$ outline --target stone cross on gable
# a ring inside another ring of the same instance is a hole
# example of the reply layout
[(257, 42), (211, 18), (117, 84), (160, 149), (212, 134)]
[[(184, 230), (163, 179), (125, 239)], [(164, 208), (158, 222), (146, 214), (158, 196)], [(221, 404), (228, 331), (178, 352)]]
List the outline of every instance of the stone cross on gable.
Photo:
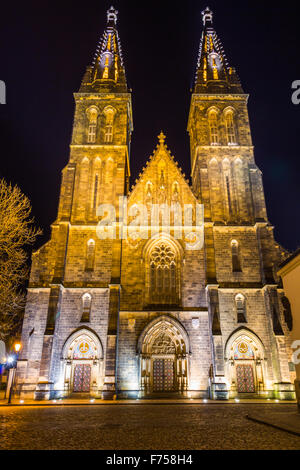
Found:
[(165, 141), (166, 137), (162, 131), (161, 132), (159, 136), (158, 135), (159, 143), (162, 147), (165, 143)]

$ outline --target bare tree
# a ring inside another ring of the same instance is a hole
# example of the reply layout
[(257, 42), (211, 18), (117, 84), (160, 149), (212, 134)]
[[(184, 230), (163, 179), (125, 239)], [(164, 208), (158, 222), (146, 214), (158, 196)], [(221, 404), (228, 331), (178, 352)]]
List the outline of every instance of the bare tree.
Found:
[(34, 243), (37, 236), (41, 234), (41, 230), (35, 228), (33, 225), (34, 220), (31, 215), (31, 204), (29, 200), (21, 191), (18, 187), (7, 183), (3, 178), (0, 181), (0, 339), (5, 340), (17, 327), (20, 323), (25, 302), (24, 283), (28, 277), (29, 271), (27, 263), (28, 258), (25, 247)]

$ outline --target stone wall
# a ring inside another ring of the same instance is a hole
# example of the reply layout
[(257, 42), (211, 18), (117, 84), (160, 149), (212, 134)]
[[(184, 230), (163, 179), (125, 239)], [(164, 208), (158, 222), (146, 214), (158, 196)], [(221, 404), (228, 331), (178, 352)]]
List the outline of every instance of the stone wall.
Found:
[(118, 348), (118, 355), (119, 355), (117, 376), (119, 389), (124, 397), (128, 391), (135, 391), (140, 390), (140, 357), (138, 349), (138, 341), (144, 330), (151, 322), (159, 321), (162, 317), (167, 319), (170, 317), (176, 319), (183, 327), (187, 333), (189, 342), (189, 351), (187, 351), (188, 369), (188, 390), (197, 392), (199, 396), (206, 396), (209, 384), (208, 380), (210, 367), (212, 363), (211, 338), (207, 311), (195, 311), (189, 312), (188, 310), (183, 312), (133, 312), (135, 311), (120, 312), (120, 318)]

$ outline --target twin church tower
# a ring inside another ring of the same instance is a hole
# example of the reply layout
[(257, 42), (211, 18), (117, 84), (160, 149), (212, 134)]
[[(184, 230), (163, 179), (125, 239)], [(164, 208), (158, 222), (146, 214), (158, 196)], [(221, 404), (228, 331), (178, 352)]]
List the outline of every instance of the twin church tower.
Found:
[[(290, 336), (292, 320), (289, 304), (276, 274), (276, 268), (286, 254), (274, 240), (272, 227), (267, 218), (261, 172), (255, 164), (247, 107), (248, 96), (244, 93), (235, 69), (228, 64), (222, 45), (213, 27), (213, 15), (209, 7), (202, 12), (203, 28), (188, 123), (190, 142), (192, 187), (188, 183), (166, 145), (163, 134), (134, 187), (130, 190), (130, 144), (133, 127), (131, 92), (128, 88), (117, 27), (117, 12), (112, 6), (107, 13), (107, 26), (98, 47), (93, 64), (87, 68), (79, 92), (75, 94), (76, 107), (69, 162), (63, 171), (58, 215), (52, 226), (51, 240), (34, 253), (22, 334), (22, 350), (17, 371), (17, 390), (23, 398), (49, 399), (56, 397), (82, 396), (108, 399), (138, 397), (206, 397), (227, 399), (235, 396), (293, 398), (294, 369)], [(167, 231), (162, 225), (156, 235), (148, 238), (98, 238), (96, 230), (99, 220), (96, 209), (103, 204), (113, 205), (116, 213), (115, 231), (123, 224), (118, 199), (128, 196), (128, 209), (143, 203), (150, 212), (152, 204), (204, 205), (204, 245), (195, 250), (187, 250), (185, 241), (174, 236), (174, 227)]]

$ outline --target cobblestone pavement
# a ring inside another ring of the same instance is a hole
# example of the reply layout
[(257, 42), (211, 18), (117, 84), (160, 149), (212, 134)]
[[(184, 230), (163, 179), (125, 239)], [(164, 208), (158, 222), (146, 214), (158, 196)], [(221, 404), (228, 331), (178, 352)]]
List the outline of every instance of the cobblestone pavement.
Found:
[(285, 406), (287, 411), (295, 410), (295, 405), (249, 405), (244, 404), (228, 405), (145, 405), (140, 406), (130, 405), (121, 406), (59, 407), (4, 407), (0, 408), (0, 428), (1, 434), (0, 449), (40, 449), (133, 450), (151, 450), (242, 449), (300, 449), (300, 437), (247, 420), (245, 415), (255, 412), (273, 413), (282, 412), (282, 406)]

